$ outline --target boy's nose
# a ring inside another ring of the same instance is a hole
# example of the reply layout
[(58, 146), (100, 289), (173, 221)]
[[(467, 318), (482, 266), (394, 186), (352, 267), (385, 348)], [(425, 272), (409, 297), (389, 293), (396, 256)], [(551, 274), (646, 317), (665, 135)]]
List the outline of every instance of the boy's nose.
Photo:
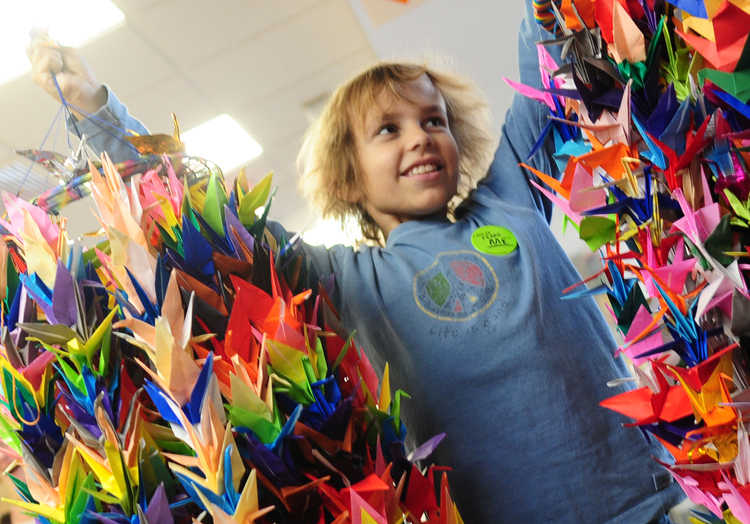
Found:
[(432, 138), (430, 134), (420, 126), (415, 128), (411, 134), (410, 139), (410, 149), (425, 148), (432, 144)]

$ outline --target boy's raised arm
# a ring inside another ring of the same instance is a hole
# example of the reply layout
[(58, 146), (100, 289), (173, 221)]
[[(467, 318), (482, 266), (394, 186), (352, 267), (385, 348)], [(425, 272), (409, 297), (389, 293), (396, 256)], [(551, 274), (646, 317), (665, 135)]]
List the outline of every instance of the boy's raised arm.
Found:
[[(487, 176), (480, 185), (480, 192), (483, 185), (501, 199), (534, 207), (546, 215), (549, 221), (551, 214), (551, 203), (532, 186), (528, 182), (529, 173), (518, 164), (522, 162), (555, 177), (559, 176), (552, 158), (553, 150), (550, 137), (532, 158), (528, 157), (548, 120), (548, 111), (543, 104), (516, 93), (510, 108), (506, 113), (500, 142)], [(554, 38), (536, 23), (531, 0), (525, 0), (526, 5), (524, 18), (520, 25), (518, 39), (519, 81), (523, 84), (542, 90), (537, 47), (537, 42)], [(548, 48), (549, 53), (555, 55), (560, 52), (554, 48)], [(553, 56), (558, 61), (559, 56)]]
[(142, 134), (148, 134), (146, 127), (138, 120), (130, 115), (126, 108), (108, 88), (97, 80), (92, 70), (75, 49), (61, 46), (42, 38), (35, 38), (27, 50), (32, 67), (32, 75), (34, 82), (56, 100), (60, 102), (60, 92), (75, 115), (70, 118), (76, 118), (78, 130), (87, 137), (87, 143), (98, 153), (106, 151), (114, 162), (120, 162), (133, 157), (137, 152), (122, 138), (127, 129)]
[[(27, 51), (32, 64), (34, 81), (56, 100), (60, 100), (59, 95), (52, 79), (53, 74), (57, 76), (57, 81), (67, 102), (72, 105), (78, 119), (77, 124), (78, 129), (87, 136), (87, 142), (97, 153), (106, 152), (114, 162), (120, 162), (134, 157), (138, 154), (122, 137), (122, 130), (133, 130), (140, 134), (149, 134), (143, 124), (129, 113), (126, 107), (108, 87), (98, 82), (90, 68), (74, 49), (57, 46), (49, 42), (36, 39)], [(338, 260), (327, 249), (317, 246), (309, 246), (305, 244), (303, 248), (310, 261), (310, 280), (305, 284), (309, 287), (316, 286), (319, 276), (326, 276), (333, 273)], [(285, 230), (282, 225), (276, 222), (269, 222), (269, 230), (278, 239), (289, 239), (295, 236)], [(350, 257), (348, 248), (341, 248), (339, 258)], [(334, 293), (332, 297), (338, 306), (338, 295)]]

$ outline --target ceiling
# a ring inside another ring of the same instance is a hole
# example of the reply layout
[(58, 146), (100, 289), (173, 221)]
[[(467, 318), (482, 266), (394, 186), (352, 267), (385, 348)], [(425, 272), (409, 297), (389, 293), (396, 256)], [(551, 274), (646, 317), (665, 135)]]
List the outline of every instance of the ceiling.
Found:
[[(456, 69), (478, 79), (479, 85), (489, 91), (495, 115), (506, 107), (510, 92), (500, 80), (502, 75), (515, 76), (515, 31), (520, 15), (520, 5), (508, 7), (491, 0), (476, 0), (460, 3), (453, 0), (413, 0), (407, 3), (391, 0), (224, 0), (218, 3), (196, 0), (113, 0), (125, 15), (125, 23), (79, 49), (101, 82), (107, 83), (152, 132), (171, 132), (171, 111), (176, 114), (184, 131), (221, 113), (229, 113), (263, 146), (264, 153), (245, 167), (252, 181), (273, 170), (279, 190), (271, 215), (282, 220), (290, 230), (304, 230), (314, 221), (314, 215), (296, 192), (295, 157), (308, 121), (304, 107), (332, 91), (335, 86), (380, 57), (440, 55), (449, 57)], [(27, 75), (0, 86), (0, 168), (6, 177), (0, 176), (0, 188), (31, 198), (57, 181), (28, 174), (29, 164), (16, 155), (13, 150), (40, 146), (60, 105), (35, 86)], [(72, 221), (70, 229), (91, 227), (89, 201), (72, 206), (68, 212), (83, 217)], [(44, 146), (67, 154), (63, 127), (58, 123)], [(15, 170), (16, 182), (7, 178), (12, 164)]]

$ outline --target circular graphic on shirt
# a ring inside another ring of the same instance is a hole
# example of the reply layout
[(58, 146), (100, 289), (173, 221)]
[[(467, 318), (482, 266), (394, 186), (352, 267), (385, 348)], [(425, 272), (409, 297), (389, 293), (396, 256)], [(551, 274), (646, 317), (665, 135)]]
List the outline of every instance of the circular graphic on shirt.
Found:
[(495, 301), (499, 286), (497, 276), (488, 262), (480, 254), (470, 251), (441, 252), (430, 266), (415, 275), (413, 286), (414, 299), (418, 307), (426, 314), (439, 320), (456, 321), (464, 321), (472, 318), (484, 311)]
[(503, 226), (487, 225), (481, 227), (474, 231), (471, 238), (472, 244), (476, 250), (482, 253), (501, 256), (506, 255), (517, 249), (518, 242), (513, 232)]

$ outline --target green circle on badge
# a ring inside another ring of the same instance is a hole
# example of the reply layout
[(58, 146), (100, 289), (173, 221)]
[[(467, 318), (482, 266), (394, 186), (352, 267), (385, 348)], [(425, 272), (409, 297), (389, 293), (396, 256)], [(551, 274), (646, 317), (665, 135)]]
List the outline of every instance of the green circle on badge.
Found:
[(472, 244), (476, 250), (482, 253), (493, 255), (506, 255), (514, 251), (517, 247), (518, 243), (514, 234), (508, 229), (504, 227), (493, 225), (479, 227), (472, 235), (471, 240)]

